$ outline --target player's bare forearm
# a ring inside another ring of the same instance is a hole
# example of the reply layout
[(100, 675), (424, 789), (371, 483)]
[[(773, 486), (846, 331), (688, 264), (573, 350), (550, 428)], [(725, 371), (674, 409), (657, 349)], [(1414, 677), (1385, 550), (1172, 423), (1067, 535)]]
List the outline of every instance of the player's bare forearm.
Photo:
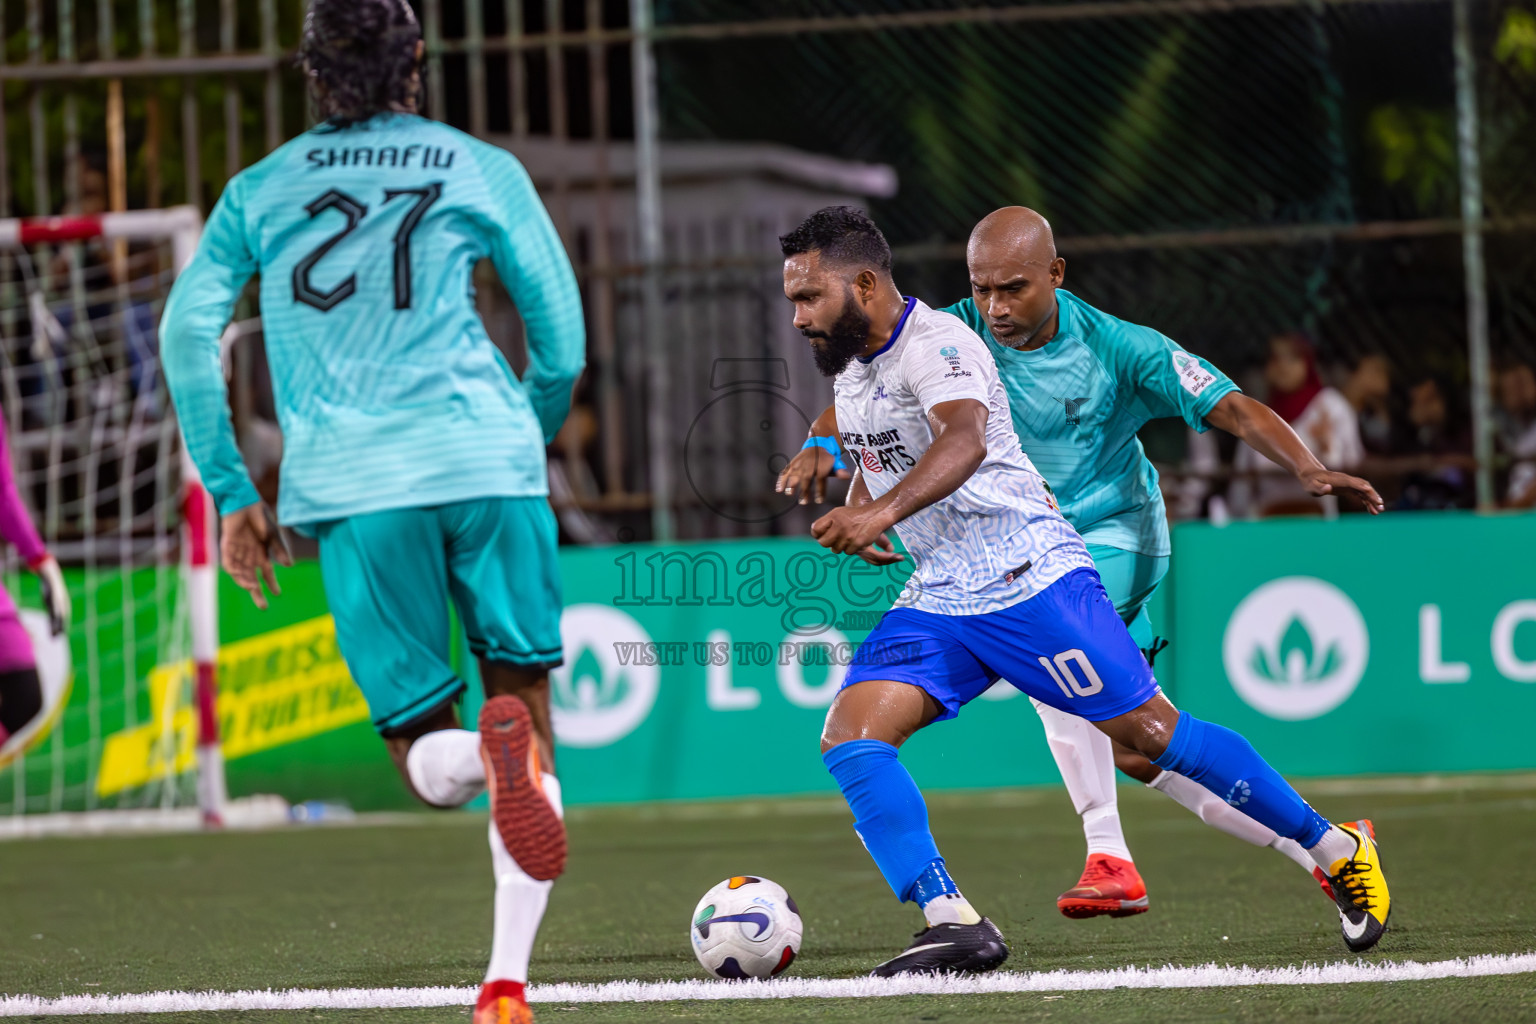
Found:
[(1223, 397), (1206, 417), (1207, 422), (1237, 437), (1278, 465), (1299, 476), (1306, 472), (1325, 468), (1285, 420), (1264, 404), (1237, 392), (1231, 392)]
[[(822, 503), (826, 497), (826, 479), (832, 474), (835, 460), (831, 453), (820, 447), (803, 448), (795, 455), (781, 472), (775, 486), (776, 493), (789, 493), (798, 497), (799, 504)], [(829, 405), (814, 421), (808, 433), (809, 438), (828, 437), (836, 440), (838, 432), (834, 405)]]
[(1330, 470), (1321, 463), (1286, 421), (1267, 406), (1237, 392), (1231, 392), (1221, 398), (1206, 417), (1207, 422), (1234, 435), (1273, 462), (1294, 474), (1310, 493), (1318, 496), (1334, 493), (1353, 493), (1372, 515), (1384, 511), (1384, 503), (1372, 485), (1362, 478)]
[(844, 506), (825, 515), (812, 525), (812, 534), (824, 546), (838, 553), (859, 554), (904, 518), (952, 494), (975, 472), (987, 455), (985, 435), (988, 407), (971, 398), (935, 405), (928, 415), (936, 437), (903, 481), (877, 499), (856, 507)]
[(873, 500), (863, 476), (862, 472), (856, 472), (851, 482), (845, 503), (847, 506), (856, 508), (869, 503)]

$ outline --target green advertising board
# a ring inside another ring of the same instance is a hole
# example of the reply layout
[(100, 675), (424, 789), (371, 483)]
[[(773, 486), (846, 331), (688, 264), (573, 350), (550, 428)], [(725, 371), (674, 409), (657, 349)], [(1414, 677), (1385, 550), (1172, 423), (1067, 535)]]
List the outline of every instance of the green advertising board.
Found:
[[(819, 737), (826, 710), (840, 685), (852, 650), (898, 594), (909, 567), (877, 570), (858, 560), (831, 555), (809, 541), (777, 539), (663, 550), (635, 547), (565, 551), (566, 609), (561, 623), (568, 663), (552, 676), (560, 771), (572, 800), (611, 801), (833, 792), (835, 788), (820, 759)], [(908, 743), (904, 760), (922, 784), (943, 789), (1049, 782), (1055, 774), (1037, 717), (1027, 699), (1004, 683), (953, 720), (928, 729)]]
[[(1158, 678), (1177, 705), (1244, 733), (1282, 771), (1297, 775), (1536, 768), (1536, 748), (1522, 735), (1536, 700), (1536, 517), (1423, 513), (1343, 520), (1181, 525), (1174, 530), (1175, 558), (1153, 607), (1156, 630), (1173, 642), (1157, 659)], [(774, 538), (693, 545), (563, 549), (565, 664), (551, 676), (559, 765), (568, 802), (575, 804), (834, 792), (819, 755), (820, 726), (853, 650), (899, 591), (908, 566), (878, 569), (827, 553), (807, 539)], [(317, 564), (304, 563), (280, 573), (284, 593), (263, 613), (226, 579), (220, 584), (220, 721), (231, 794), (277, 793), (291, 800), (343, 800), (362, 810), (410, 806), (337, 649)], [(184, 666), (157, 664), (148, 643), (169, 605), (152, 597), (167, 581), (148, 569), (127, 579), (71, 577), (81, 615), (71, 636), (77, 683), (54, 731), (26, 761), (0, 771), (0, 813), (142, 803), (157, 781), (191, 767), (195, 718), (189, 706), (168, 706)], [(1052, 783), (1057, 777), (1030, 702), (1001, 683), (958, 716), (913, 737), (902, 758), (925, 788), (959, 788)], [(474, 663), (461, 639), (454, 660), (468, 684), (463, 717), (472, 722), (480, 704)], [(22, 602), (36, 602), (23, 580)]]
[(1181, 707), (1242, 732), (1282, 771), (1303, 775), (1536, 768), (1536, 750), (1526, 726), (1536, 712), (1536, 516), (1416, 513), (1341, 520), (1241, 523), (1219, 528), (1194, 523), (1177, 528), (1171, 585), (1165, 597), (1171, 607), (1173, 693)]

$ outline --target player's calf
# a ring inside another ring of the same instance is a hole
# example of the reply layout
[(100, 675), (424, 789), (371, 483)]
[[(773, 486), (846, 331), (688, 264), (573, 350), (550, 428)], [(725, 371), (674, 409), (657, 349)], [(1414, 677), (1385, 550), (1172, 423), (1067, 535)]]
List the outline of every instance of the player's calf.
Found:
[(1150, 785), (1162, 774), (1162, 769), (1158, 768), (1150, 759), (1121, 743), (1113, 742), (1115, 767), (1122, 773), (1145, 784)]
[(871, 680), (854, 684), (840, 693), (829, 712), (822, 739), (824, 763), (837, 781), (855, 817), (855, 830), (898, 899), (920, 905), (927, 925), (904, 952), (875, 968), (878, 977), (906, 973), (966, 973), (991, 970), (1007, 959), (1008, 951), (997, 928), (975, 911), (950, 877), (930, 831), (925, 801), (911, 776), (897, 758), (897, 746), (939, 712), (931, 698), (918, 687), (900, 682)]
[(447, 703), (410, 725), (394, 730), (383, 738), (391, 759), (413, 795), (429, 806), (441, 809), (459, 808), (484, 791), (486, 780), (478, 733), (461, 728), (454, 704)]

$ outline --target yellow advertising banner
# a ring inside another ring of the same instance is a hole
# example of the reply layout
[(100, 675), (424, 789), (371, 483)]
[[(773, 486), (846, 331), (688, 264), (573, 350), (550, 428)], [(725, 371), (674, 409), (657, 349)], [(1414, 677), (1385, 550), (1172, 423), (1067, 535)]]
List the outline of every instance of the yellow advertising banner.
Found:
[[(333, 618), (323, 616), (219, 647), (218, 663), (218, 705), (220, 736), (226, 759), (232, 760), (369, 719), (365, 700), (351, 678), (337, 646)], [(157, 666), (150, 674), (151, 715), (147, 721), (106, 738), (96, 785), (97, 796), (104, 797), (191, 769), (194, 761), (197, 732), (195, 709), (191, 701), (193, 662)]]

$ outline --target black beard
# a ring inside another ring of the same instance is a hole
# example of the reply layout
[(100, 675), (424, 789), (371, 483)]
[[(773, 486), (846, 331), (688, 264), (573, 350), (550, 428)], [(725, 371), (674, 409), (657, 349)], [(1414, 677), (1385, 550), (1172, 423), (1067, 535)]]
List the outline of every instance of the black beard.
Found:
[(861, 353), (868, 343), (871, 322), (869, 316), (863, 312), (850, 296), (841, 315), (826, 332), (807, 330), (801, 332), (808, 338), (821, 340), (820, 344), (813, 343), (811, 347), (817, 369), (826, 377), (834, 377), (841, 373), (857, 355)]

